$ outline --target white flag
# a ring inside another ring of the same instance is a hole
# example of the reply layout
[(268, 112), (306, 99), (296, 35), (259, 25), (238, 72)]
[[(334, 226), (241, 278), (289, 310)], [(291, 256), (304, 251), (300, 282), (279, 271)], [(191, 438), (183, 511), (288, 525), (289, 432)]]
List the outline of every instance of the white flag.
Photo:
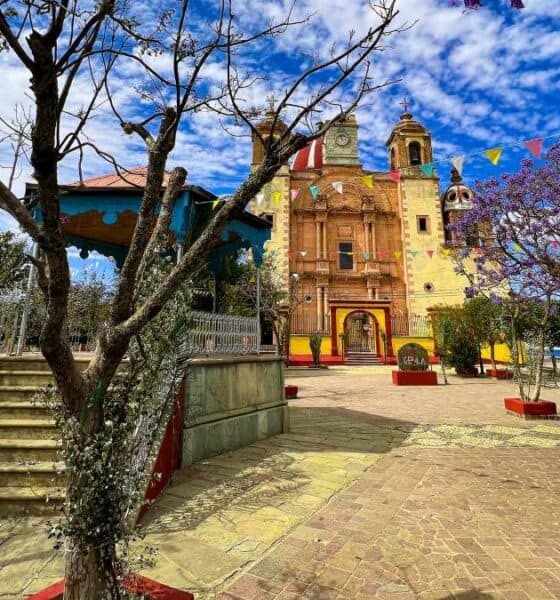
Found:
[(456, 156), (451, 159), (451, 162), (454, 168), (458, 171), (459, 175), (463, 174), (462, 173), (465, 160), (465, 156)]
[(343, 183), (340, 181), (335, 181), (337, 182), (333, 182), (332, 185), (336, 192), (337, 192), (340, 194), (342, 194), (343, 190)]
[(264, 191), (263, 193), (262, 191), (257, 194), (256, 199), (257, 205), (261, 205), (264, 200)]

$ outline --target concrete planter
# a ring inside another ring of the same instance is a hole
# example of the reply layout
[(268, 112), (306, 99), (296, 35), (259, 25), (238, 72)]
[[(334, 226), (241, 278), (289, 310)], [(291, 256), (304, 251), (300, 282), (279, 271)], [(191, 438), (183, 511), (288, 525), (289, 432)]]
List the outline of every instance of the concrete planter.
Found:
[(517, 398), (504, 398), (504, 406), (508, 412), (523, 418), (554, 418), (557, 414), (556, 403), (547, 401), (529, 402), (524, 402), (521, 398)]
[(497, 379), (513, 379), (513, 371), (506, 369), (490, 369), (486, 368), (486, 374), (490, 377), (494, 377)]
[[(194, 600), (194, 595), (190, 593), (163, 585), (163, 584), (140, 575), (131, 575), (125, 581), (124, 585), (127, 591), (140, 596), (149, 600)], [(26, 597), (26, 600), (63, 600), (64, 590), (64, 579), (50, 586), (35, 594)]]
[(392, 370), (392, 381), (394, 385), (407, 385), (412, 386), (421, 385), (437, 385), (437, 373), (432, 371), (404, 371)]

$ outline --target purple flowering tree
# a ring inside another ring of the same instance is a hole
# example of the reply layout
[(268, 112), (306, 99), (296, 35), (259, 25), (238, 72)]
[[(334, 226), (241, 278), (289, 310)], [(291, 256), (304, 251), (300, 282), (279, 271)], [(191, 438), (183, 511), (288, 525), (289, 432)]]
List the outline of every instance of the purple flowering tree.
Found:
[[(449, 0), (449, 4), (452, 6), (459, 6), (460, 4), (464, 4), (465, 9), (478, 9), (483, 7), (481, 0)], [(523, 0), (509, 0), (511, 8), (520, 9), (525, 8)]]
[[(560, 144), (549, 149), (544, 165), (537, 167), (532, 160), (523, 160), (519, 172), (512, 174), (503, 174), (500, 179), (492, 178), (476, 183), (472, 210), (466, 212), (450, 227), (455, 231), (459, 244), (466, 246), (455, 255), (457, 270), (468, 277), (471, 287), (466, 290), (467, 297), (481, 293), (507, 305), (512, 324), (511, 341), (513, 360), (519, 374), (517, 355), (520, 328), (515, 325), (527, 314), (527, 305), (536, 305), (538, 309), (531, 312), (539, 317), (534, 319), (530, 334), (525, 340), (535, 351), (535, 385), (526, 389), (518, 376), (521, 398), (533, 402), (539, 400), (547, 329), (555, 303), (560, 296)], [(478, 246), (472, 247), (474, 239), (478, 239)]]

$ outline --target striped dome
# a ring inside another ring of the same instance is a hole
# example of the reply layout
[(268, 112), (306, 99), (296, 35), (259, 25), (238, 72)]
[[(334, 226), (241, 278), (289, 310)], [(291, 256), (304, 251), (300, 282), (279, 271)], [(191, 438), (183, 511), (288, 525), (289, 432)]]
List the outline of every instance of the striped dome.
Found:
[(323, 166), (323, 141), (321, 137), (309, 143), (307, 146), (300, 150), (295, 154), (292, 171), (304, 171), (308, 169), (321, 169)]

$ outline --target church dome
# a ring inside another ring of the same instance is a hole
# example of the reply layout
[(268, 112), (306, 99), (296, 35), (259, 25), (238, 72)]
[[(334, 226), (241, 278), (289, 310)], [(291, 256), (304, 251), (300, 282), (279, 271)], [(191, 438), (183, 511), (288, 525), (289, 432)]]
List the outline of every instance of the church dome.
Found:
[(305, 147), (297, 152), (295, 155), (292, 167), (292, 171), (299, 172), (311, 169), (321, 169), (323, 166), (323, 141), (321, 137), (312, 141)]
[(457, 170), (454, 167), (451, 172), (451, 176), (452, 184), (448, 187), (443, 196), (443, 208), (445, 212), (454, 211), (459, 211), (468, 210), (472, 208), (473, 191), (463, 183), (461, 176)]

